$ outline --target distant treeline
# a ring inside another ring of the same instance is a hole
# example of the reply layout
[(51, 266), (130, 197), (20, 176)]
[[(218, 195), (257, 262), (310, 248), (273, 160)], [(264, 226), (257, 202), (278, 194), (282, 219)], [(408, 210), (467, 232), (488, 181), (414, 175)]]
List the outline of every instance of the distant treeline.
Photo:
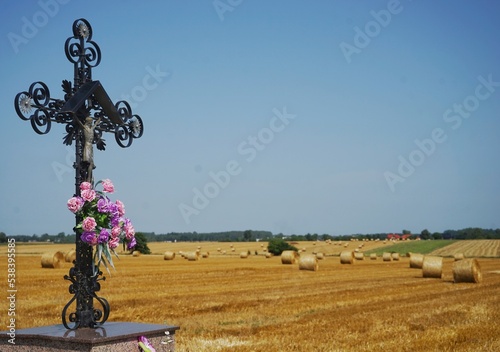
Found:
[[(302, 235), (293, 234), (288, 236), (281, 234), (273, 234), (269, 231), (244, 230), (246, 231), (233, 231), (204, 233), (192, 232), (172, 232), (164, 234), (156, 234), (153, 232), (140, 232), (146, 238), (147, 242), (162, 242), (169, 241), (173, 242), (177, 241), (182, 242), (204, 242), (208, 241), (217, 242), (233, 242), (266, 241), (273, 238), (281, 238), (291, 241), (300, 241), (335, 240), (342, 241), (354, 239), (383, 240), (391, 233), (364, 234), (336, 235), (309, 233)], [(404, 230), (400, 233), (409, 235), (409, 239), (415, 239), (419, 238), (424, 240), (433, 239), (500, 239), (500, 229), (465, 228), (460, 230), (447, 230), (441, 233), (437, 232), (432, 233), (426, 229), (417, 234), (411, 234), (409, 230)], [(50, 235), (46, 233), (41, 235), (34, 234), (30, 236), (26, 235), (8, 235), (0, 231), (0, 243), (7, 242), (7, 237), (14, 238), (18, 242), (45, 242), (68, 243), (75, 243), (75, 234), (67, 235), (63, 232), (54, 235)]]

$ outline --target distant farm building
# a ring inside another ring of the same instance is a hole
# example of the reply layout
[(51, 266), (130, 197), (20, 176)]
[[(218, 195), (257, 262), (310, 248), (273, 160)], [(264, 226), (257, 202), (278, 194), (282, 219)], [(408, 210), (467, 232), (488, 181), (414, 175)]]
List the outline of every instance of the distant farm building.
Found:
[(392, 234), (388, 234), (387, 237), (388, 240), (406, 240), (412, 235), (410, 234), (400, 234), (390, 233)]

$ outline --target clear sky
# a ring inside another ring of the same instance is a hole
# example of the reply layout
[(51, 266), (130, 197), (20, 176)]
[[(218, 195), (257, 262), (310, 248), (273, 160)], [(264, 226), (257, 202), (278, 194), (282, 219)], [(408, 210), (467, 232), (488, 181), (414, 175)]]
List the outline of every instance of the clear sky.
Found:
[(195, 231), (204, 232), (254, 229), (287, 234), (324, 233), (335, 235), (359, 233), (440, 231), (469, 227), (500, 228), (500, 3), (496, 1), (411, 1), (199, 0), (137, 1), (13, 0), (0, 2), (0, 112), (2, 127), (0, 142), (0, 230), (10, 235), (72, 233), (74, 218), (65, 205), (74, 192), (73, 148), (63, 145), (64, 126), (55, 124), (47, 135), (40, 136), (14, 112), (14, 97), (36, 81), (46, 82), (54, 98), (62, 98), (61, 81), (73, 79), (73, 65), (65, 58), (64, 47), (75, 19), (86, 18), (93, 27), (93, 39), (102, 50), (102, 62), (93, 71), (93, 79), (100, 80), (113, 101), (127, 99), (145, 123), (145, 134), (126, 149), (119, 148), (112, 135), (105, 136), (107, 151), (95, 151), (95, 179), (111, 178), (117, 190), (111, 199), (121, 199), (137, 231), (162, 233)]

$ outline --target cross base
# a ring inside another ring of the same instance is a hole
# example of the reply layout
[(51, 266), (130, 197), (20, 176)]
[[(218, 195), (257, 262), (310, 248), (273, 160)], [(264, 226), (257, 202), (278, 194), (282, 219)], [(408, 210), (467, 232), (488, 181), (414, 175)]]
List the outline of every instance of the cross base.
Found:
[(18, 330), (15, 334), (15, 345), (9, 342), (10, 336), (5, 331), (0, 334), (4, 337), (0, 340), (0, 350), (4, 352), (53, 352), (57, 351), (74, 352), (111, 352), (138, 351), (138, 336), (145, 336), (150, 342), (157, 352), (174, 352), (175, 344), (175, 333), (180, 327), (163, 325), (123, 322), (109, 322), (98, 328), (82, 328), (75, 330), (67, 330), (62, 324)]

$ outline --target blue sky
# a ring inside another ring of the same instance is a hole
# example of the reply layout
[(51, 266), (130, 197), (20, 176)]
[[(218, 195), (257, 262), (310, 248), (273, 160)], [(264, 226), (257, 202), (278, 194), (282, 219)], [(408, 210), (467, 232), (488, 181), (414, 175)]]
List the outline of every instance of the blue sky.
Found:
[(71, 232), (75, 222), (65, 203), (74, 193), (73, 149), (62, 144), (65, 127), (54, 125), (49, 133), (40, 137), (14, 113), (13, 97), (36, 81), (46, 82), (54, 98), (62, 98), (61, 80), (73, 78), (73, 65), (65, 58), (64, 47), (75, 19), (86, 18), (93, 27), (93, 39), (102, 50), (102, 62), (93, 71), (93, 79), (100, 81), (113, 101), (127, 99), (144, 121), (145, 133), (128, 148), (121, 149), (109, 134), (106, 152), (95, 151), (95, 179), (109, 178), (116, 184), (113, 199), (121, 199), (137, 231), (172, 232), (205, 232), (254, 229), (286, 234), (323, 233), (338, 235), (357, 233), (442, 231), (467, 227), (500, 228), (500, 168), (497, 155), (500, 150), (500, 5), (494, 1), (255, 1), (226, 0), (172, 1), (98, 1), (42, 0), (38, 1), (3, 1), (0, 5), (0, 109), (3, 131), (0, 141), (0, 180), (2, 199), (0, 203), (0, 230), (10, 235)]

